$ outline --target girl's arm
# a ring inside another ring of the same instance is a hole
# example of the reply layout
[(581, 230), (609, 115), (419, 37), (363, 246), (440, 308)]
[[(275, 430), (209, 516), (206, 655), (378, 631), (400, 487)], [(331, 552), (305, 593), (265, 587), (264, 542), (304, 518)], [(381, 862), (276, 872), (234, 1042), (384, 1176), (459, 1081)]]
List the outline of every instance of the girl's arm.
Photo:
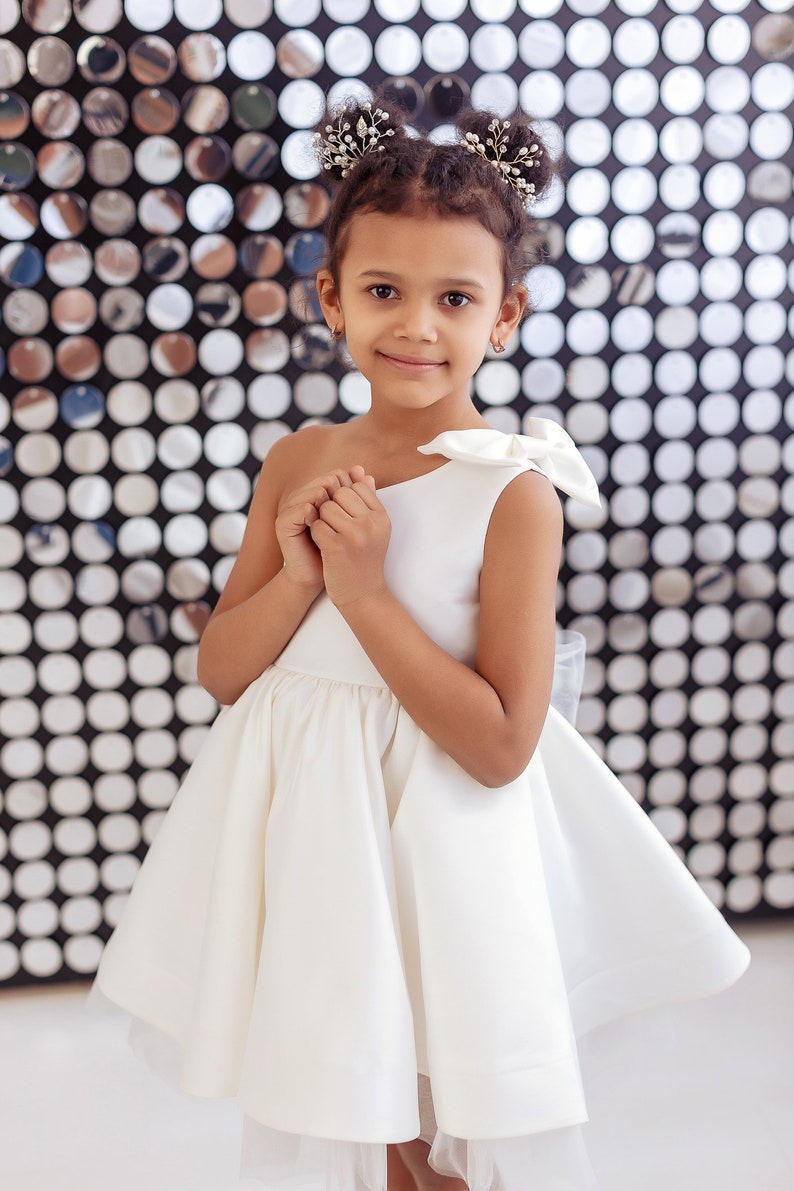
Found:
[(388, 537), (388, 517), (370, 487), (356, 484), (323, 506), (311, 532), (322, 552), (326, 589), (387, 684), (416, 724), (482, 785), (496, 787), (515, 779), (526, 767), (538, 741), (548, 707), (553, 675), (555, 639), (555, 592), (562, 542), (562, 508), (555, 490), (546, 477), (529, 470), (511, 481), (496, 503), (487, 534), (480, 583), (480, 624), (474, 670), (455, 659), (428, 637), (385, 585), (382, 566)]
[[(341, 488), (363, 478), (363, 468), (332, 472), (290, 493), (288, 478), (294, 462), (294, 449), (283, 440), (275, 444), (266, 458), (252, 499), (241, 548), (224, 589), (202, 635), (198, 655), (198, 679), (220, 703), (233, 703), (284, 649), (324, 585), (320, 555), (305, 531), (318, 515), (317, 509)], [(289, 494), (284, 500), (280, 495), (286, 490)]]

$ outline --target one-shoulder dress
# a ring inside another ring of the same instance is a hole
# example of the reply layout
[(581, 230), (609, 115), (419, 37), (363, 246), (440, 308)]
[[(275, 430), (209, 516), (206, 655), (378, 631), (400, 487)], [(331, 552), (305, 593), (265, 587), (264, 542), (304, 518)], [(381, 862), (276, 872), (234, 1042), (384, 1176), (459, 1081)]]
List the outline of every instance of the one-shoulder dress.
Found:
[[(656, 1007), (709, 996), (731, 985), (747, 966), (749, 953), (634, 799), (571, 724), (551, 706), (532, 760), (519, 778), (502, 788), (484, 788), (439, 748), (404, 711), (333, 604), (322, 594), (283, 651), (231, 706), (222, 707), (159, 828), (103, 954), (91, 995), (108, 999), (168, 1040), (180, 1058), (173, 1076), (181, 1090), (202, 1097), (236, 1097), (246, 1124), (242, 1171), (269, 1191), (386, 1191), (387, 1144), (424, 1136), (434, 1170), (466, 1179), (471, 1191), (580, 1191), (600, 1185), (588, 1141), (588, 1088), (581, 1061), (584, 1037)], [(480, 573), (490, 516), (506, 485), (527, 468), (539, 470), (569, 496), (597, 506), (597, 483), (567, 433), (552, 420), (531, 419), (523, 436), (484, 429), (445, 432), (419, 450), (446, 460), (431, 472), (378, 490), (393, 525), (385, 565), (388, 586), (432, 639), (464, 664), (475, 664)]]

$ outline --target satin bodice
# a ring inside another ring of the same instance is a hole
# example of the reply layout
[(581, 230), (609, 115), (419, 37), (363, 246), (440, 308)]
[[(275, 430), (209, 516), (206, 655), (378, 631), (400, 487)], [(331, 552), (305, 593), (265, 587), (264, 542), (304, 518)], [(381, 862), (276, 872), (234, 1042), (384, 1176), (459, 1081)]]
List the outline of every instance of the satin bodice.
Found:
[[(379, 489), (377, 493), (391, 520), (391, 535), (384, 568), (387, 585), (425, 632), (448, 653), (469, 665), (474, 663), (479, 615), (479, 580), (487, 531), (496, 502), (509, 483), (520, 473), (529, 469), (541, 471), (560, 489), (588, 504), (599, 504), (596, 481), (568, 434), (550, 419), (530, 419), (533, 435), (510, 435), (488, 429), (445, 432), (418, 449), (422, 454), (446, 456), (447, 462), (423, 475)], [(323, 592), (275, 663), (280, 667), (328, 679), (381, 687), (386, 685), (337, 609)]]

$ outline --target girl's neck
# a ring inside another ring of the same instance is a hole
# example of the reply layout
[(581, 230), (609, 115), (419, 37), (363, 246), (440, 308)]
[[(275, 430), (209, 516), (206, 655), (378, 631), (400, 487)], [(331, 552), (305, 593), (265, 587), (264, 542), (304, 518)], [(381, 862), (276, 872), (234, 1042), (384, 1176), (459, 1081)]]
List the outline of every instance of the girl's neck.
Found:
[(397, 453), (403, 450), (409, 451), (430, 441), (443, 431), (477, 428), (486, 428), (488, 424), (479, 413), (471, 401), (467, 399), (467, 404), (451, 408), (442, 403), (420, 410), (390, 407), (384, 408), (375, 405), (357, 420), (357, 424), (365, 437), (381, 444), (388, 443), (390, 451)]

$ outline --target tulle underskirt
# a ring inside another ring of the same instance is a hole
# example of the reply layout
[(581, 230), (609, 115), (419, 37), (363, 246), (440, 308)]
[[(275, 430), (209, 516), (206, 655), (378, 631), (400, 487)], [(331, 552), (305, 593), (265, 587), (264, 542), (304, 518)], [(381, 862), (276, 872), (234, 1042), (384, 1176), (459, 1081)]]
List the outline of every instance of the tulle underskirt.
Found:
[[(515, 1137), (481, 1139), (452, 1137), (437, 1128), (427, 1155), (428, 1165), (439, 1174), (463, 1179), (470, 1191), (717, 1191), (742, 1187), (750, 1191), (787, 1191), (794, 1186), (794, 1151), (781, 1135), (783, 1126), (774, 1104), (775, 1089), (747, 1072), (747, 1056), (742, 1060), (740, 1081), (731, 1038), (709, 1025), (710, 1013), (731, 990), (715, 998), (641, 1013), (593, 1031), (577, 1042), (589, 1117), (587, 1123)], [(244, 1191), (387, 1191), (387, 1142), (372, 1143), (283, 1132), (241, 1111), (242, 1141), (237, 1168), (228, 1174)], [(133, 1051), (155, 1075), (180, 1088), (181, 1048), (174, 1039), (110, 1001), (94, 983), (86, 997), (89, 1012), (115, 1017)], [(425, 1138), (428, 1107), (421, 1114)]]

